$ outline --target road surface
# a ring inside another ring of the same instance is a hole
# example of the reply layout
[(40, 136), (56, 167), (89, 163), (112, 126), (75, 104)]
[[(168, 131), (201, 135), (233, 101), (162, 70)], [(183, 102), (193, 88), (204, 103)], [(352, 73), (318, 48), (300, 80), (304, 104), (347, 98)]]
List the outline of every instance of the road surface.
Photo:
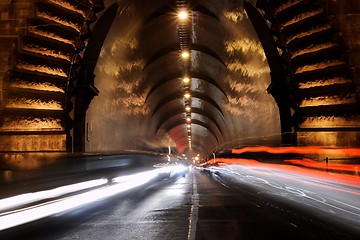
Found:
[(158, 181), (152, 181), (146, 184), (124, 192), (80, 206), (76, 208), (41, 219), (31, 223), (5, 230), (0, 232), (0, 239), (33, 239), (40, 240), (44, 239), (61, 240), (79, 239), (96, 240), (113, 240), (117, 239), (128, 240), (134, 239), (163, 240), (193, 240), (207, 239), (211, 240), (228, 239), (293, 239), (301, 239), (305, 240), (318, 239), (360, 239), (352, 233), (347, 233), (346, 229), (336, 227), (320, 222), (317, 217), (312, 219), (310, 214), (283, 201), (278, 201), (274, 198), (267, 199), (265, 194), (259, 194), (258, 183), (249, 181), (244, 184), (244, 179), (239, 178), (239, 173), (235, 174), (228, 169), (221, 168), (211, 173), (194, 169), (184, 177), (180, 176)]

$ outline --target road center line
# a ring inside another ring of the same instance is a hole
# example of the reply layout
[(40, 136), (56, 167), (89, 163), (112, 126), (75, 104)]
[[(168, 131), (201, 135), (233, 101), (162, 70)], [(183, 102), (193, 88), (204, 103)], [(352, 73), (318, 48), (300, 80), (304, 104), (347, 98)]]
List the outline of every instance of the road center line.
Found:
[(191, 202), (192, 203), (191, 208), (189, 220), (189, 223), (188, 240), (195, 240), (196, 234), (196, 230), (198, 218), (199, 199), (199, 195), (197, 191), (197, 183), (196, 178), (193, 172), (192, 171), (193, 183), (193, 188)]

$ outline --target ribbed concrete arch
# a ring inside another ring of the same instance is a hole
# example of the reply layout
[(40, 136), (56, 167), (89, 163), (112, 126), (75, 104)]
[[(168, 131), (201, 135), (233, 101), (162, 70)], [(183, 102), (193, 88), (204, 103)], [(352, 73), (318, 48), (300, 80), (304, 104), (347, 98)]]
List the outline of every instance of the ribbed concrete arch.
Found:
[[(163, 123), (169, 119), (171, 119), (175, 116), (181, 116), (179, 119), (185, 119), (182, 116), (186, 115), (184, 112), (184, 104), (177, 99), (176, 99), (169, 102), (158, 110), (155, 115), (151, 118), (149, 127), (149, 131), (157, 131)], [(191, 108), (191, 114), (198, 114), (202, 116), (217, 127), (220, 131), (221, 135), (228, 131), (228, 127), (224, 119), (220, 112), (215, 108), (210, 108), (211, 104), (205, 103), (209, 106), (204, 106), (204, 108), (198, 108), (190, 104)], [(168, 109), (172, 109), (172, 111), (168, 111)], [(194, 98), (193, 101), (197, 101)]]
[[(144, 87), (146, 87), (150, 88), (155, 84), (160, 82), (165, 79), (170, 79), (174, 76), (178, 76), (179, 74), (181, 77), (182, 69), (179, 59), (179, 51), (171, 51), (164, 55), (162, 55), (158, 58), (154, 59), (145, 66), (147, 67), (143, 69)], [(161, 71), (158, 70), (161, 69)]]
[[(210, 122), (216, 126), (220, 133), (222, 135), (224, 131), (222, 129), (226, 128), (226, 124), (225, 126), (222, 122), (221, 126), (220, 123), (211, 115), (207, 112), (199, 108), (192, 108), (191, 114), (197, 114), (208, 120), (204, 121), (205, 122)], [(186, 116), (186, 113), (184, 113), (183, 108), (174, 109), (173, 107), (174, 111), (170, 112), (166, 112), (166, 116), (160, 117), (158, 118), (161, 119), (156, 126), (157, 131), (166, 121), (167, 121), (176, 117), (176, 116), (181, 117)]]
[[(197, 96), (199, 93), (206, 92), (206, 95), (210, 95), (212, 99), (216, 102), (220, 102), (227, 98), (226, 97), (225, 93), (212, 84), (208, 82), (201, 79), (195, 78), (190, 79), (191, 84), (186, 84), (182, 83), (182, 79), (178, 78), (173, 79), (169, 79), (164, 81), (160, 84), (156, 86), (156, 89), (151, 89), (147, 98), (146, 97), (147, 102), (155, 103), (155, 104), (170, 95), (178, 95), (179, 93), (183, 93), (182, 89), (179, 89), (179, 85), (185, 87), (189, 92), (195, 94), (192, 96)], [(183, 98), (183, 95), (180, 94), (180, 97)]]
[(192, 141), (191, 148), (193, 148), (193, 146), (199, 146), (207, 150), (205, 151), (199, 152), (203, 155), (205, 153), (211, 153), (218, 145), (216, 138), (210, 136), (212, 135), (205, 135), (206, 131), (206, 127), (205, 129), (204, 127), (199, 125), (195, 125), (198, 129), (192, 136)]
[[(161, 79), (156, 79), (157, 81), (153, 83), (147, 95), (147, 100), (151, 94), (162, 85), (167, 83), (169, 81), (177, 81), (177, 85), (178, 87), (180, 82), (181, 84), (182, 78), (183, 77), (184, 77), (181, 72), (177, 72), (179, 73), (174, 73)], [(227, 98), (226, 92), (225, 91), (222, 86), (220, 86), (218, 82), (213, 79), (209, 76), (202, 75), (198, 73), (193, 73), (192, 72), (190, 81), (203, 81), (210, 85), (211, 85), (215, 87), (220, 90), (224, 97)]]
[[(178, 52), (179, 50), (178, 36), (174, 28), (176, 28), (176, 22), (172, 19), (174, 18), (172, 12), (169, 10), (161, 15), (157, 15), (157, 17), (145, 22), (145, 23), (141, 30), (140, 37), (140, 44), (143, 52), (143, 56), (146, 61), (145, 68), (150, 64), (168, 53), (173, 52)], [(161, 24), (161, 28), (157, 27)]]
[(204, 45), (200, 45), (194, 44), (192, 46), (192, 50), (204, 53), (212, 57), (218, 61), (225, 66), (225, 64), (224, 62), (218, 54), (214, 51), (208, 47)]
[[(221, 132), (216, 126), (216, 125), (211, 122), (207, 122), (199, 120), (195, 118), (193, 118), (190, 124), (193, 125), (198, 125), (203, 127), (210, 131), (210, 132), (216, 139), (219, 145), (221, 138)], [(164, 129), (167, 131), (179, 125), (185, 125), (188, 123), (184, 117), (176, 115), (173, 117), (168, 119), (164, 122), (162, 124), (159, 128), (158, 131), (160, 131)]]
[[(220, 113), (222, 115), (224, 115), (222, 110), (218, 103), (214, 101), (214, 100), (203, 94), (198, 92), (188, 92), (190, 93), (192, 97), (190, 98), (194, 99), (198, 99), (205, 102), (209, 104), (213, 107), (217, 109)], [(163, 98), (160, 102), (156, 103), (156, 104), (152, 113), (151, 116), (154, 116), (158, 110), (169, 102), (170, 102), (176, 99), (182, 99), (185, 97), (181, 94), (176, 94)]]
[[(170, 3), (167, 1), (163, 0), (165, 3), (157, 7), (156, 8), (154, 11), (150, 12), (150, 15), (148, 16), (146, 16), (144, 23), (146, 24), (150, 22), (155, 19), (164, 15), (168, 15), (168, 14), (173, 12), (176, 7), (176, 6), (175, 2)], [(151, 3), (148, 4), (152, 5)]]
[(224, 3), (227, 3), (227, 1), (212, 1), (201, 0), (197, 1), (194, 1), (192, 2), (193, 6), (193, 10), (209, 16), (218, 20), (219, 20), (219, 16), (223, 13), (221, 11), (223, 7)]

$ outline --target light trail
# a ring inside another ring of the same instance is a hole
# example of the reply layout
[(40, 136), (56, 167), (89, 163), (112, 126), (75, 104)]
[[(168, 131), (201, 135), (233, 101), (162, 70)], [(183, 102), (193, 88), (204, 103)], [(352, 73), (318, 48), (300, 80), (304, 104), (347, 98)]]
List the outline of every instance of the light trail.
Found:
[[(85, 190), (91, 188), (100, 186), (108, 183), (108, 179), (95, 179), (97, 180), (92, 180), (64, 186), (58, 187), (53, 189), (47, 190), (31, 193), (26, 193), (6, 198), (0, 200), (0, 211), (28, 204), (33, 203), (38, 201), (42, 201), (47, 199), (54, 198), (67, 194), (78, 191)], [(2, 215), (0, 212), (0, 216)]]
[(259, 146), (250, 146), (237, 149), (233, 149), (230, 151), (234, 154), (257, 153), (282, 154), (296, 154), (300, 156), (309, 155), (316, 156), (316, 158), (323, 157), (322, 161), (315, 161), (306, 157), (302, 159), (289, 159), (284, 161), (291, 164), (299, 165), (307, 167), (315, 168), (327, 170), (342, 171), (347, 171), (354, 172), (358, 174), (360, 170), (360, 165), (347, 163), (342, 162), (342, 160), (355, 160), (360, 158), (360, 148), (332, 147), (306, 146), (289, 146), (281, 147)]
[(255, 146), (253, 147), (245, 147), (238, 149), (232, 149), (232, 153), (236, 154), (240, 154), (248, 152), (265, 152), (275, 154), (293, 153), (300, 154), (309, 154), (330, 153), (335, 153), (339, 154), (340, 153), (347, 156), (360, 156), (360, 148), (330, 148), (315, 146), (295, 146), (281, 147), (259, 146)]
[(351, 230), (360, 234), (360, 176), (333, 173), (303, 168), (295, 166), (276, 164), (261, 163), (254, 160), (237, 159), (237, 164), (221, 164), (220, 167), (216, 166), (209, 167), (209, 170), (214, 173), (218, 173), (220, 181), (236, 183), (236, 185), (246, 187), (255, 193), (269, 199), (292, 206), (312, 216), (321, 216), (324, 220)]
[[(0, 208), (5, 211), (0, 212), (0, 231), (41, 219), (47, 217), (68, 211), (75, 208), (111, 197), (123, 192), (133, 189), (154, 180), (162, 174), (167, 174), (170, 178), (187, 170), (186, 166), (177, 165), (158, 168), (147, 171), (125, 176), (121, 176), (113, 178), (109, 181), (106, 179), (100, 179), (64, 186), (49, 190), (32, 193), (22, 194), (4, 199), (0, 199), (0, 203), (5, 204)], [(74, 193), (69, 197), (68, 193)]]

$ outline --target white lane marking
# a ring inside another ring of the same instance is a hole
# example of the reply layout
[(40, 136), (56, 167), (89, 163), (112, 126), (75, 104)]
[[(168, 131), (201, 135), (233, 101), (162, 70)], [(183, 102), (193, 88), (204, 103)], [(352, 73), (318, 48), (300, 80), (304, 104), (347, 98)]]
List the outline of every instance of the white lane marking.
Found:
[(190, 215), (189, 219), (189, 223), (188, 240), (195, 240), (196, 234), (196, 230), (198, 218), (199, 199), (199, 195), (197, 191), (197, 182), (194, 173), (192, 173), (193, 179), (193, 187), (192, 200), (191, 198), (192, 203)]

